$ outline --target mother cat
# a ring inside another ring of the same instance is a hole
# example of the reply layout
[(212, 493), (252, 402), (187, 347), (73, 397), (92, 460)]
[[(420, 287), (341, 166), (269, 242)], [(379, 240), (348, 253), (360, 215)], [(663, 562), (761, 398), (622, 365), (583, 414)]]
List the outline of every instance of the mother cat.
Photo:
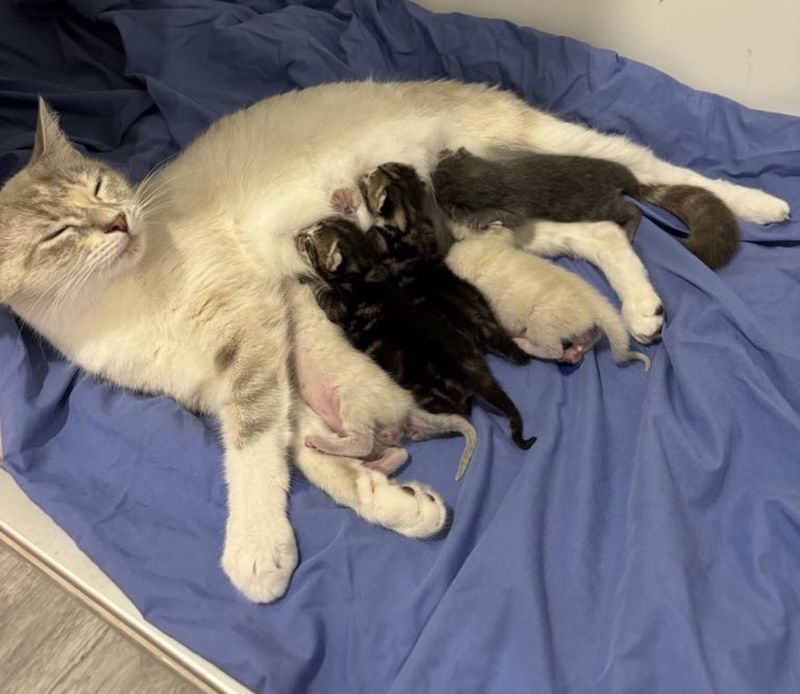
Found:
[[(290, 328), (280, 281), (303, 268), (292, 241), (296, 231), (331, 213), (330, 193), (383, 161), (404, 161), (427, 173), (441, 149), (465, 147), (482, 156), (496, 149), (523, 149), (609, 158), (627, 165), (642, 183), (696, 184), (715, 192), (740, 216), (761, 223), (780, 221), (788, 215), (788, 206), (777, 198), (673, 166), (621, 137), (600, 134), (533, 109), (511, 94), (487, 87), (450, 82), (362, 83), (327, 85), (270, 98), (218, 121), (179, 157), (133, 191), (117, 173), (75, 151), (60, 132), (54, 117), (42, 104), (32, 161), (0, 191), (0, 298), (76, 363), (122, 386), (171, 395), (188, 406), (216, 413), (222, 424), (229, 509), (222, 565), (235, 586), (251, 600), (272, 601), (284, 593), (297, 562), (296, 540), (286, 514), (290, 446), (296, 462), (310, 480), (367, 519), (415, 537), (434, 534), (444, 523), (444, 506), (435, 492), (415, 483), (397, 484), (351, 460), (326, 456), (306, 449), (292, 430), (293, 397), (289, 374)], [(637, 335), (655, 335), (660, 328), (659, 301), (621, 231), (602, 225), (539, 224), (528, 249), (545, 254), (571, 253), (599, 264), (621, 295), (626, 326)]]

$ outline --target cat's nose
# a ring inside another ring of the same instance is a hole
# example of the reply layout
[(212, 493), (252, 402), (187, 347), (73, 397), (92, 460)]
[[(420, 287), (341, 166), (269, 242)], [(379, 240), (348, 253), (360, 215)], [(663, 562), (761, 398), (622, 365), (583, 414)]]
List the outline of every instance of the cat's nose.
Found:
[(107, 228), (106, 233), (118, 232), (127, 233), (129, 229), (126, 217), (123, 213), (120, 213), (111, 223)]

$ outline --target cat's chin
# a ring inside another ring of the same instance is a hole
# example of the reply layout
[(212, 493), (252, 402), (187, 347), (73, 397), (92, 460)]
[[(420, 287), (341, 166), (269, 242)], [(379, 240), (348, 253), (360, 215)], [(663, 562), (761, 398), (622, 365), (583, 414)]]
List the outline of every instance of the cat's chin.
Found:
[(120, 245), (119, 249), (109, 261), (108, 266), (108, 272), (112, 275), (117, 275), (122, 273), (136, 265), (141, 259), (144, 254), (145, 246), (144, 240), (142, 236), (138, 234), (129, 234), (125, 243)]

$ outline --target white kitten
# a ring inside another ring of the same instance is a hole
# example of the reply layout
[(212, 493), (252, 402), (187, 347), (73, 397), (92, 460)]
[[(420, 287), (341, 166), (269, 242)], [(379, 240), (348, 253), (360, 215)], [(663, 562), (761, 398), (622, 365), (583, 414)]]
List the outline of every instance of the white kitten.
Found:
[(576, 363), (599, 337), (598, 329), (607, 336), (614, 358), (618, 363), (629, 360), (641, 360), (649, 370), (651, 361), (643, 353), (629, 350), (629, 336), (618, 313), (600, 293), (579, 276), (542, 259), (515, 248), (508, 231), (483, 231), (457, 243), (450, 249), (446, 262), (454, 273), (473, 284), (487, 297), (500, 322), (523, 350), (536, 357)]

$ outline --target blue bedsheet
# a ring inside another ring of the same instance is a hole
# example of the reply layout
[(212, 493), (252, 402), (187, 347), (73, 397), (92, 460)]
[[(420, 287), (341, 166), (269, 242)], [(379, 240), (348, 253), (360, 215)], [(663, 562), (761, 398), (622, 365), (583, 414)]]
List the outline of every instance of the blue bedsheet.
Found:
[[(66, 365), (6, 311), (0, 309), (0, 411), (6, 465), (22, 486), (130, 596), (148, 619), (256, 690), (273, 693), (440, 692), (787, 692), (800, 692), (800, 228), (797, 221), (763, 228), (745, 223), (743, 252), (717, 275), (692, 258), (663, 228), (674, 224), (666, 215), (652, 214), (635, 241), (665, 302), (669, 318), (662, 345), (647, 349), (655, 364), (648, 376), (637, 366), (619, 369), (602, 348), (569, 375), (544, 362), (522, 369), (493, 363), (539, 441), (527, 454), (510, 446), (503, 421), (476, 409), (481, 444), (470, 472), (459, 486), (452, 481), (460, 440), (415, 444), (412, 463), (401, 474), (436, 486), (453, 510), (452, 528), (444, 538), (418, 543), (365, 524), (298, 477), (293, 482), (290, 508), (303, 558), (286, 598), (271, 606), (251, 605), (236, 595), (217, 564), (225, 516), (220, 449), (211, 427), (164, 397), (147, 398), (117, 391)], [(65, 128), (82, 146), (137, 175), (185, 145), (218, 115), (293, 87), (370, 76), (395, 79), (443, 77), (498, 83), (574, 120), (628, 135), (676, 162), (778, 193), (800, 214), (800, 119), (751, 111), (724, 99), (692, 91), (654, 70), (579, 43), (501, 22), (458, 16), (434, 16), (410, 4), (387, 0), (226, 1), (26, 0), (0, 4), (0, 180), (23, 164), (31, 147), (36, 93), (41, 91), (61, 113)], [(572, 266), (607, 291), (596, 270), (574, 262)]]

